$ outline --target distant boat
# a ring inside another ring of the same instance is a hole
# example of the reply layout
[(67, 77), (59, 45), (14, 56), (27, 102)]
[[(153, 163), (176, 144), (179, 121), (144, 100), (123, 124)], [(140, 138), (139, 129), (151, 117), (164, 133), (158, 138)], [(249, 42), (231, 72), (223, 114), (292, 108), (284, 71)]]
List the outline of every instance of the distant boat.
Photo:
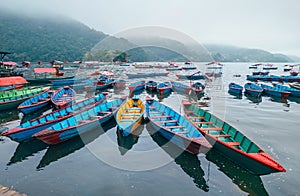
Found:
[(291, 96), (300, 97), (300, 89), (294, 88), (290, 88), (290, 87), (278, 84), (274, 84), (275, 87), (278, 88), (283, 91), (287, 91), (291, 93)]
[(231, 93), (238, 94), (242, 94), (243, 88), (244, 87), (236, 83), (232, 82), (229, 84), (229, 90)]
[(256, 69), (263, 64), (260, 63), (258, 64), (254, 64), (249, 66), (249, 69)]
[(143, 102), (140, 100), (138, 96), (134, 96), (134, 97), (128, 100), (118, 111), (116, 115), (116, 119), (118, 126), (119, 130), (123, 132), (123, 136), (127, 136), (131, 133), (134, 132), (137, 127), (140, 126), (143, 120), (143, 117), (145, 109)]
[(51, 101), (54, 105), (56, 109), (63, 108), (68, 106), (73, 102), (75, 101), (76, 92), (71, 88), (68, 86), (66, 86), (59, 90), (52, 96)]
[(157, 86), (157, 91), (161, 94), (166, 94), (170, 92), (171, 92), (172, 88), (172, 84), (169, 82), (161, 82), (163, 83), (159, 83)]
[(126, 86), (126, 80), (118, 79), (119, 80), (114, 80), (114, 87), (117, 88), (125, 88)]
[(277, 97), (286, 98), (292, 93), (290, 92), (289, 92), (281, 88), (271, 86), (263, 84), (261, 84), (262, 89), (263, 87), (263, 92), (269, 95)]
[(204, 75), (199, 71), (196, 72), (190, 72), (178, 74), (176, 74), (176, 76), (178, 79), (182, 79), (195, 80), (204, 79), (207, 77)]
[(172, 86), (172, 90), (176, 92), (189, 94), (192, 89), (192, 87), (188, 85), (178, 82), (174, 81), (171, 81)]
[(276, 70), (279, 68), (273, 64), (264, 64), (262, 68), (264, 70)]
[(63, 142), (81, 134), (85, 133), (101, 126), (112, 118), (113, 118), (115, 114), (124, 101), (123, 99), (119, 99), (112, 101), (95, 106), (90, 109), (79, 114), (73, 116), (51, 126), (46, 129), (35, 134), (32, 136), (50, 145), (57, 144)]
[(168, 76), (169, 73), (167, 72), (147, 72), (143, 73), (128, 73), (126, 74), (128, 78), (142, 78), (151, 77), (164, 76)]
[(187, 101), (183, 100), (182, 103), (185, 115), (185, 116), (189, 121), (192, 124), (201, 132), (213, 147), (215, 149), (222, 153), (223, 156), (227, 157), (252, 173), (258, 175), (263, 175), (276, 172), (285, 172), (286, 170), (268, 154), (242, 133), (227, 123), (208, 112), (194, 105)]
[(146, 110), (147, 116), (153, 128), (158, 131), (161, 135), (179, 147), (193, 154), (204, 153), (208, 151), (212, 147), (207, 141), (203, 135), (190, 123), (188, 121), (184, 116), (182, 116), (175, 111), (169, 107), (164, 105), (157, 101), (147, 97), (146, 100)]
[(207, 65), (206, 69), (223, 69), (223, 65), (224, 66), (222, 63), (218, 62), (211, 62), (207, 64), (205, 65)]
[(249, 83), (247, 83), (244, 85), (245, 93), (252, 96), (257, 97), (261, 96), (261, 95), (263, 91), (262, 87), (259, 86), (253, 83), (247, 82)]
[(147, 81), (145, 85), (146, 86), (146, 90), (151, 91), (156, 91), (157, 89), (157, 84), (158, 86), (157, 82), (156, 82), (152, 80), (148, 81)]
[(0, 92), (3, 91), (11, 90), (15, 89), (19, 89), (23, 88), (24, 85), (28, 83), (28, 81), (24, 78), (20, 76), (13, 76), (9, 77), (4, 77), (0, 78)]
[(141, 81), (135, 82), (130, 84), (128, 87), (131, 93), (132, 92), (139, 91), (145, 88), (145, 81), (143, 80)]
[(183, 66), (182, 64), (182, 69), (184, 70), (188, 70), (197, 69), (197, 67), (191, 62), (185, 62)]

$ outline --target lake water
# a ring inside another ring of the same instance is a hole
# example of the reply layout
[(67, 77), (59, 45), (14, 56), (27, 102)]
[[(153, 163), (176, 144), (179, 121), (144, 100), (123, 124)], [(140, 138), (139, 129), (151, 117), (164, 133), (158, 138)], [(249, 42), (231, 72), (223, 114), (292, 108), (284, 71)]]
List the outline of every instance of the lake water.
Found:
[[(207, 84), (205, 97), (209, 97), (207, 109), (228, 122), (246, 135), (286, 168), (287, 173), (277, 173), (261, 176), (255, 176), (230, 161), (212, 149), (206, 154), (192, 155), (179, 149), (156, 133), (150, 125), (146, 122), (132, 135), (125, 137), (117, 130), (115, 121), (113, 119), (99, 130), (93, 130), (84, 135), (54, 146), (48, 146), (38, 140), (34, 140), (20, 144), (5, 137), (0, 137), (0, 184), (10, 187), (22, 193), (39, 196), (58, 195), (221, 195), (300, 195), (300, 175), (299, 166), (300, 158), (299, 153), (300, 145), (299, 139), (300, 99), (279, 100), (264, 95), (261, 100), (250, 99), (245, 96), (238, 97), (228, 94), (228, 84), (233, 81), (242, 84), (246, 83), (246, 75), (253, 71), (248, 69), (249, 63), (225, 63), (223, 70), (223, 77), (214, 80)], [(16, 110), (0, 112), (2, 126), (14, 127), (18, 125), (21, 117)], [(162, 102), (180, 112), (180, 103), (182, 99), (187, 99), (187, 96), (173, 92), (167, 98), (159, 97)], [(150, 70), (117, 66), (114, 70), (118, 78), (126, 78), (125, 72), (145, 72)], [(116, 90), (110, 89), (109, 100), (129, 94), (128, 88)], [(176, 80), (175, 72), (171, 72), (167, 78), (160, 77), (154, 79), (158, 81)], [(270, 73), (275, 74), (283, 74), (283, 64), (276, 64), (280, 68)], [(143, 100), (148, 92), (143, 91), (140, 96)], [(82, 77), (85, 73), (77, 71), (77, 75)], [(203, 69), (203, 63), (198, 63), (198, 67)], [(84, 97), (84, 93), (80, 93), (80, 97)], [(161, 72), (163, 69), (153, 69)], [(190, 81), (181, 81), (188, 84)], [(152, 95), (157, 99), (157, 95)]]

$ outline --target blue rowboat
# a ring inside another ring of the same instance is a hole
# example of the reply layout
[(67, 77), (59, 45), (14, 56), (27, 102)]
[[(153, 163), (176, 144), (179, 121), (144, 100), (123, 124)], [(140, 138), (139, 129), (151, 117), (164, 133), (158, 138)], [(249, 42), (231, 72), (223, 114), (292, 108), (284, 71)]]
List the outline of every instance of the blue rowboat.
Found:
[(286, 98), (291, 94), (291, 93), (285, 90), (280, 89), (280, 88), (267, 85), (263, 84), (261, 84), (262, 89), (263, 87), (263, 92), (269, 95), (277, 97)]
[(145, 85), (146, 86), (146, 90), (151, 91), (156, 91), (157, 89), (157, 82), (150, 80), (151, 81), (147, 81)]
[(241, 85), (231, 82), (229, 85), (229, 89), (230, 93), (238, 94), (242, 94), (243, 88)]
[(171, 81), (172, 86), (172, 90), (176, 92), (189, 94), (192, 89), (193, 88), (185, 84), (179, 82)]
[(253, 83), (249, 83), (251, 82), (247, 83), (244, 85), (245, 93), (251, 96), (257, 97), (261, 96), (261, 95), (263, 91), (262, 87), (260, 87), (260, 86)]
[(142, 122), (145, 109), (143, 102), (140, 100), (138, 96), (134, 96), (133, 98), (128, 100), (118, 111), (116, 116), (116, 120), (118, 125), (119, 130), (123, 132), (123, 136), (127, 136), (131, 133), (136, 130), (136, 129)]
[(77, 83), (80, 83), (84, 81), (86, 79), (76, 78), (69, 78), (69, 79), (53, 80), (50, 81), (52, 85), (58, 86), (73, 85)]
[(283, 91), (287, 91), (291, 93), (290, 95), (292, 95), (290, 96), (300, 97), (300, 90), (295, 88), (290, 88), (290, 87), (278, 84), (275, 84), (273, 85)]
[(158, 131), (161, 135), (179, 147), (193, 154), (204, 153), (208, 151), (212, 147), (200, 132), (183, 116), (182, 116), (172, 109), (164, 105), (159, 102), (154, 100), (147, 96), (146, 101), (146, 113), (149, 120), (154, 129)]
[(43, 115), (39, 117), (29, 121), (27, 121), (16, 127), (6, 131), (1, 134), (4, 136), (6, 136), (18, 142), (20, 142), (31, 139), (33, 134), (34, 134), (47, 128), (55, 124), (76, 114), (80, 113), (89, 109), (105, 101), (106, 101), (106, 99), (105, 95), (101, 94), (100, 94), (95, 97), (89, 98), (81, 101), (68, 107), (63, 109), (57, 110), (51, 113)]
[(267, 75), (270, 73), (267, 71), (255, 71), (257, 72), (252, 72), (252, 75), (259, 75), (262, 76)]
[(178, 79), (182, 79), (195, 80), (204, 79), (207, 77), (204, 75), (199, 71), (191, 73), (176, 74), (176, 75)]
[(115, 80), (114, 83), (114, 87), (117, 88), (125, 88), (126, 86), (126, 80), (118, 79), (119, 80)]
[(27, 114), (35, 112), (42, 109), (43, 108), (51, 104), (51, 98), (54, 93), (54, 91), (47, 91), (43, 93), (35, 96), (29, 99), (28, 99), (19, 105), (18, 108), (22, 113)]
[(205, 87), (201, 82), (196, 82), (192, 84), (192, 89), (196, 94), (196, 95), (200, 96), (204, 95), (204, 91)]
[(128, 87), (131, 93), (132, 92), (139, 91), (145, 88), (145, 81), (137, 81), (139, 82), (131, 83)]
[(124, 103), (124, 99), (118, 99), (113, 101), (112, 101), (98, 105), (88, 110), (73, 116), (62, 121), (48, 128), (33, 135), (33, 136), (42, 141), (50, 145), (57, 144), (70, 139), (81, 134), (85, 133), (94, 129), (101, 129), (102, 125), (106, 122), (113, 118), (115, 114), (118, 110), (120, 106)]
[(54, 105), (55, 108), (58, 109), (66, 107), (72, 104), (75, 100), (76, 93), (73, 89), (68, 86), (66, 86), (59, 90), (52, 96), (51, 101)]
[(167, 72), (150, 72), (148, 73), (128, 73), (126, 74), (128, 78), (141, 78), (150, 77), (165, 76), (165, 77), (168, 76), (169, 73)]
[(159, 83), (157, 87), (158, 92), (161, 94), (166, 94), (171, 92), (172, 88), (172, 84), (169, 82), (161, 82), (163, 83)]
[(257, 175), (262, 175), (271, 173), (276, 172), (285, 172), (286, 170), (268, 154), (242, 133), (227, 123), (208, 112), (204, 110), (197, 106), (191, 104), (190, 102), (183, 100), (182, 103), (185, 115), (185, 116), (189, 121), (191, 123), (202, 133), (211, 145), (223, 155), (253, 173)]

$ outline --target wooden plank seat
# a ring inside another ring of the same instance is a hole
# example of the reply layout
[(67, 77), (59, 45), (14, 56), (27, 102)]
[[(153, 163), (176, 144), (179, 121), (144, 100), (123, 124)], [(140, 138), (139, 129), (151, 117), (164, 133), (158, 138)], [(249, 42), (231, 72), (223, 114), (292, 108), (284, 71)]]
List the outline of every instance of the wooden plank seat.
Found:
[(119, 121), (124, 122), (132, 122), (134, 119), (129, 120), (131, 119), (123, 119)]
[(192, 120), (193, 119), (199, 119), (203, 120), (205, 118), (202, 116), (194, 116), (196, 117), (192, 116), (194, 117), (187, 117)]
[(168, 129), (179, 128), (184, 128), (184, 126), (176, 125), (172, 126), (163, 126)]
[(231, 146), (239, 146), (240, 144), (240, 142), (227, 142), (225, 143)]
[(100, 111), (97, 113), (101, 115), (102, 114), (110, 114), (112, 112), (106, 111)]
[(157, 118), (171, 118), (171, 116), (167, 116), (161, 115), (163, 116), (153, 116), (149, 117), (154, 119)]
[(186, 134), (190, 132), (186, 131), (183, 131), (181, 132), (175, 132), (173, 133), (180, 134)]
[(125, 110), (143, 110), (140, 108), (125, 108)]
[(90, 116), (90, 118), (95, 118), (100, 119), (104, 117), (105, 116)]
[(185, 113), (189, 114), (193, 114), (195, 112), (192, 110), (185, 110)]
[(205, 131), (211, 131), (209, 130), (214, 131), (221, 131), (224, 129), (220, 127), (206, 127), (204, 128), (199, 128), (200, 130)]
[(208, 122), (205, 121), (201, 122), (194, 122), (192, 123), (196, 125), (209, 124), (214, 124), (212, 122)]
[(155, 121), (156, 123), (161, 124), (170, 123), (174, 122), (178, 122), (178, 120), (167, 120), (163, 121)]
[(91, 120), (78, 120), (79, 123), (87, 123), (91, 122)]
[(121, 114), (121, 116), (140, 116), (140, 113), (123, 113), (125, 114)]
[(162, 112), (156, 111), (152, 111), (151, 113), (151, 111), (148, 113), (153, 114), (164, 114)]
[(227, 134), (223, 134), (219, 135), (215, 135), (215, 137), (219, 138), (220, 137), (231, 137), (231, 135)]

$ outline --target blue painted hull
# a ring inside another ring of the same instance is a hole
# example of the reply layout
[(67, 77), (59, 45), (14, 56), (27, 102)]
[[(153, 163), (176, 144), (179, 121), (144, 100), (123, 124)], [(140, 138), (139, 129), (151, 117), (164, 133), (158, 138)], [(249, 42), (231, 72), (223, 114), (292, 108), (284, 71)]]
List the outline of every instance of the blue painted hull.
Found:
[(25, 114), (28, 114), (36, 112), (41, 109), (45, 107), (50, 105), (50, 98), (48, 102), (45, 102), (41, 104), (31, 106), (31, 107), (20, 109), (21, 112)]

